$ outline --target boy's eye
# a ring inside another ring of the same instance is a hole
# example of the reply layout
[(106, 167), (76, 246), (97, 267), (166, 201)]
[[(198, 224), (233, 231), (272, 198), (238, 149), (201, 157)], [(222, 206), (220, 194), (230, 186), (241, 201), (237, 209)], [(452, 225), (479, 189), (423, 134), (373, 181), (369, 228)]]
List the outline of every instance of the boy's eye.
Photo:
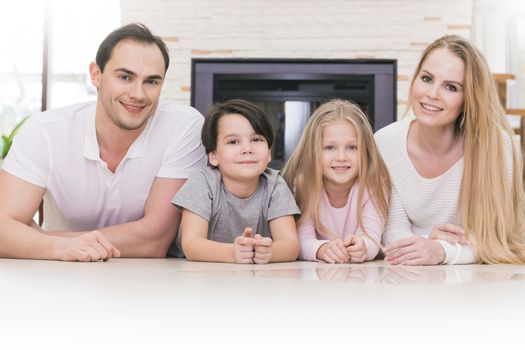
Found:
[(264, 138), (260, 137), (254, 137), (252, 140), (252, 142), (264, 142), (265, 140)]
[(125, 81), (130, 81), (131, 79), (132, 78), (128, 75), (119, 75), (118, 78)]
[(238, 144), (238, 140), (234, 139), (230, 139), (232, 140), (228, 140), (226, 143), (226, 144), (230, 144), (233, 145)]

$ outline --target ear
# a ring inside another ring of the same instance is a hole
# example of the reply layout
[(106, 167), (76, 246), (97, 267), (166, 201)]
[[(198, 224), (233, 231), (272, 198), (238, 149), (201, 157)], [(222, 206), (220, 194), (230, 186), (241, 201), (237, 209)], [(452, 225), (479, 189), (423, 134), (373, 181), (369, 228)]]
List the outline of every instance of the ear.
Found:
[(272, 155), (272, 151), (270, 147), (269, 149), (268, 156), (267, 164), (269, 164), (271, 162), (272, 158), (271, 153)]
[(89, 67), (91, 81), (93, 85), (97, 88), (99, 87), (100, 83), (101, 71), (98, 65), (94, 62), (92, 62)]
[(217, 167), (219, 163), (219, 162), (216, 156), (216, 152), (214, 151), (213, 151), (208, 154), (208, 160), (211, 165), (215, 167)]

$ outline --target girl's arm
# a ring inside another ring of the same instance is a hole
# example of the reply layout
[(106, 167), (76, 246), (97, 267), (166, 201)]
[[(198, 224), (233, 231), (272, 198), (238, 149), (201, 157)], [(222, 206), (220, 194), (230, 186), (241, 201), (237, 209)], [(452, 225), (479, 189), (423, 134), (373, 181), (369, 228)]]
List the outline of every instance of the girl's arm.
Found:
[(367, 250), (367, 256), (365, 261), (373, 260), (379, 252), (383, 230), (384, 230), (384, 220), (374, 204), (371, 198), (367, 198), (362, 207), (361, 214), (362, 223), (366, 232), (366, 234), (358, 225), (357, 234), (363, 237)]
[(234, 252), (234, 245), (229, 243), (223, 243), (212, 241), (207, 238), (208, 234), (208, 229), (209, 223), (202, 217), (184, 208), (181, 223), (181, 241), (183, 250), (187, 260), (217, 262), (228, 262), (232, 263), (236, 262)]
[(273, 242), (272, 255), (269, 262), (276, 262), (293, 261), (297, 259), (300, 250), (300, 246), (295, 221), (292, 215), (288, 215), (274, 219), (269, 222), (270, 230), (272, 234)]
[(308, 219), (301, 224), (298, 228), (298, 231), (300, 243), (300, 254), (299, 256), (301, 260), (314, 261), (320, 261), (317, 257), (317, 253), (321, 246), (331, 241), (327, 240), (318, 240), (316, 232), (312, 219)]

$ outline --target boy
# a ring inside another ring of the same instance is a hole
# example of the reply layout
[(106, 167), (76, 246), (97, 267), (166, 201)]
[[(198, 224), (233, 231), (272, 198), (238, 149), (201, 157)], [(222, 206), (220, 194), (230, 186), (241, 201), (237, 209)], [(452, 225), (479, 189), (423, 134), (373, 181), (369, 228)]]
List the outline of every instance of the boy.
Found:
[(208, 155), (209, 166), (194, 173), (174, 198), (172, 203), (183, 211), (181, 225), (181, 237), (177, 237), (177, 248), (182, 249), (187, 259), (201, 261), (247, 263), (263, 263), (295, 260), (299, 252), (299, 243), (293, 215), (300, 213), (290, 190), (277, 170), (266, 168), (271, 159), (271, 147), (273, 140), (273, 129), (265, 113), (252, 103), (242, 100), (232, 100), (216, 105), (209, 111), (202, 130), (202, 141)]

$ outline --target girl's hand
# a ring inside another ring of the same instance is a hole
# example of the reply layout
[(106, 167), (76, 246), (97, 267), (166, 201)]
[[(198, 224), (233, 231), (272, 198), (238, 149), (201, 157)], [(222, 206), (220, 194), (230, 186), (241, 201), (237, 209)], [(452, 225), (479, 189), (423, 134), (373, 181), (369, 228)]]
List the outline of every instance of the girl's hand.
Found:
[(434, 226), (429, 236), (429, 239), (436, 240), (442, 240), (455, 245), (455, 244), (468, 245), (469, 243), (465, 236), (465, 231), (463, 228), (450, 224), (441, 224)]
[(254, 238), (254, 253), (253, 262), (257, 264), (261, 264), (268, 263), (271, 259), (273, 251), (274, 243), (272, 239), (268, 237), (263, 237), (259, 234), (256, 234)]
[(233, 244), (234, 256), (235, 262), (243, 264), (249, 264), (253, 263), (254, 253), (254, 245), (253, 230), (250, 228), (245, 228), (242, 235), (236, 237)]
[(341, 239), (337, 239), (332, 241), (331, 241), (324, 244), (318, 249), (317, 254), (317, 259), (330, 263), (345, 263), (349, 261), (350, 257)]
[(442, 263), (445, 259), (445, 252), (439, 243), (434, 240), (428, 239), (419, 235), (416, 235), (387, 244), (384, 248), (385, 260), (392, 265), (437, 265)]
[(350, 262), (355, 263), (360, 263), (365, 261), (368, 255), (367, 247), (364, 240), (362, 236), (352, 235), (347, 235), (343, 243), (350, 258)]

